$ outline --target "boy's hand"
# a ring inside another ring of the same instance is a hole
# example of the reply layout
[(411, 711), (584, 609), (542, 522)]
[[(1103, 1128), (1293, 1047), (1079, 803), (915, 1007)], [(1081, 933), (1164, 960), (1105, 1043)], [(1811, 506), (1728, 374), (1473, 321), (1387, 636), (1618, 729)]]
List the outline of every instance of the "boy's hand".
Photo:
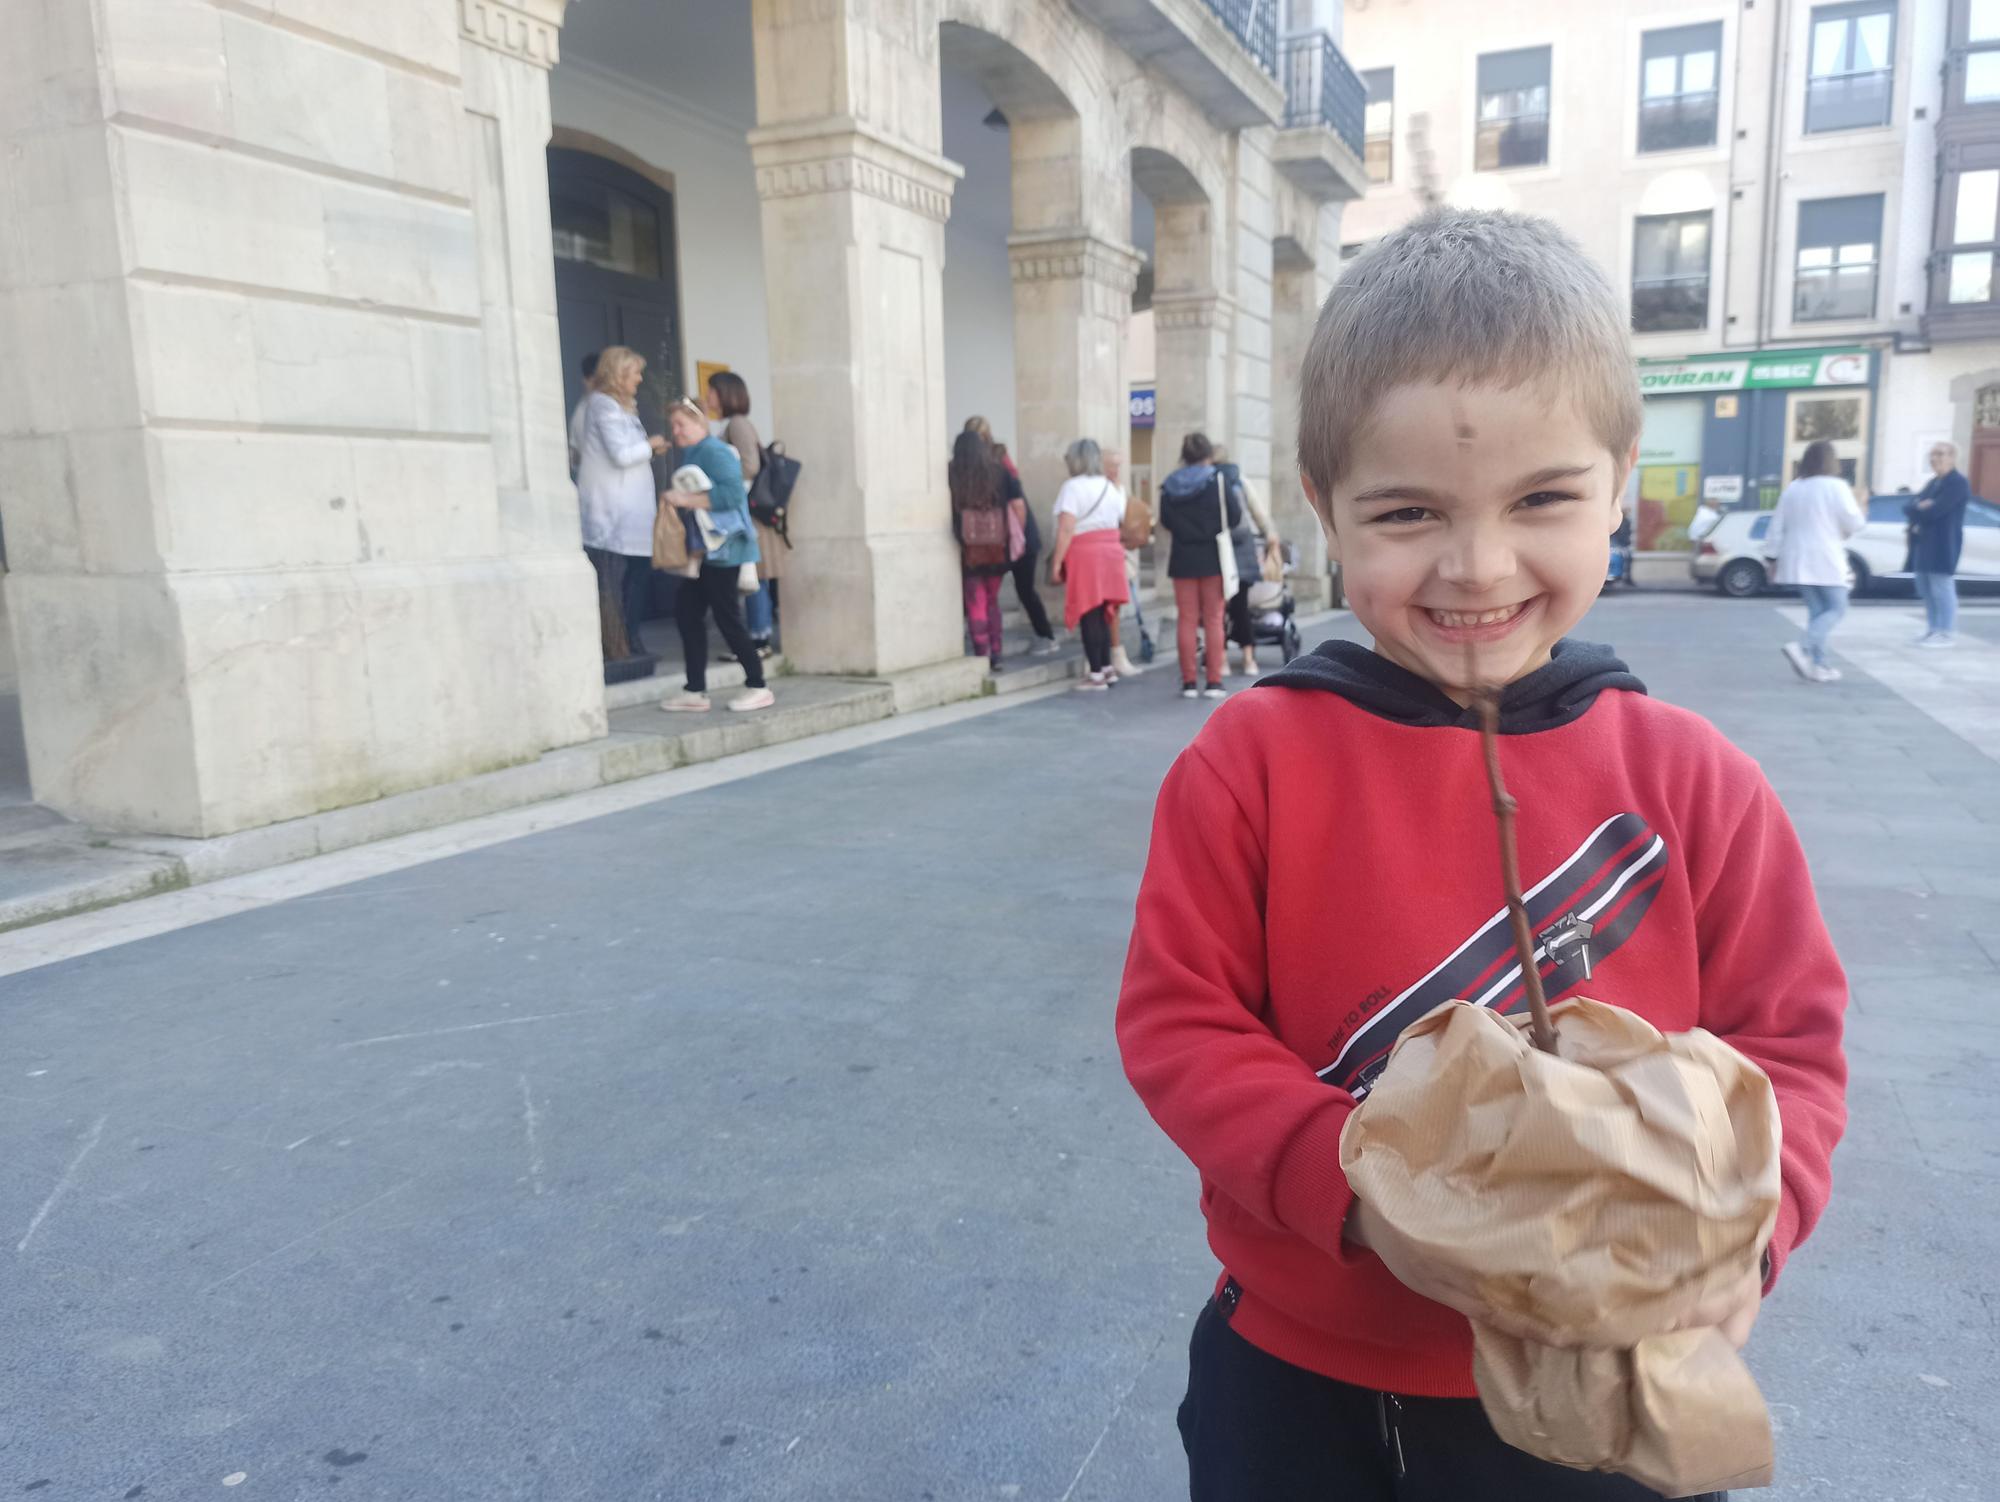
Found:
[[(1475, 1278), (1459, 1269), (1432, 1263), (1402, 1248), (1392, 1232), (1386, 1232), (1373, 1211), (1357, 1197), (1343, 1226), (1344, 1241), (1374, 1251), (1397, 1279), (1419, 1295), (1446, 1306), (1497, 1332), (1544, 1344), (1583, 1344), (1549, 1340), (1545, 1325), (1489, 1306), (1478, 1293)], [(1690, 1305), (1683, 1316), (1671, 1320), (1657, 1334), (1684, 1329), (1716, 1328), (1739, 1350), (1746, 1344), (1761, 1307), (1762, 1275), (1754, 1269), (1743, 1281), (1709, 1300)]]

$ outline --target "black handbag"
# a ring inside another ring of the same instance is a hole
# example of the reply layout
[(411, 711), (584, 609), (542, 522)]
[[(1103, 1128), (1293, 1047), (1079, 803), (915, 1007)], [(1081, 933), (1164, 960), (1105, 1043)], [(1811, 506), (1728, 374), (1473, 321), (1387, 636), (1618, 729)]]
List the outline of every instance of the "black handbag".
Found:
[(789, 502), (802, 468), (801, 462), (788, 457), (782, 441), (775, 441), (762, 448), (760, 468), (748, 491), (748, 504), (753, 519), (775, 531), (790, 548), (787, 526)]

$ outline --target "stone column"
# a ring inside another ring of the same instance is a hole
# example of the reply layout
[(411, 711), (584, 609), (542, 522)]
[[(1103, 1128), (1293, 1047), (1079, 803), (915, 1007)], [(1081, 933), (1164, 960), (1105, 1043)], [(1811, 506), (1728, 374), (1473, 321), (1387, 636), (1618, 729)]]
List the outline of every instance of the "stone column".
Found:
[(1274, 259), (1272, 308), (1271, 496), (1274, 520), (1285, 540), (1298, 548), (1298, 563), (1292, 587), (1302, 609), (1322, 606), (1327, 599), (1327, 552), (1323, 529), (1305, 496), (1298, 472), (1299, 374), (1320, 307), (1317, 273), (1313, 261), (1295, 249)]
[(1014, 347), (1019, 460), (1028, 492), (1046, 514), (1068, 472), (1061, 461), (1069, 442), (1089, 436), (1108, 449), (1128, 450), (1129, 384), (1125, 368), (1125, 330), (1141, 257), (1129, 246), (1085, 233), (1058, 230), (1012, 235), (1009, 242), (1014, 294)]
[(1234, 313), (1230, 330), (1230, 377), (1229, 448), (1246, 479), (1268, 505), (1272, 472), (1273, 198), (1273, 172), (1269, 153), (1273, 131), (1263, 128), (1241, 130), (1234, 138), (1235, 172), (1231, 184), (1233, 211), (1229, 228), (1229, 263), (1224, 286), (1232, 295)]
[[(553, 295), (528, 305), (505, 356), (494, 352), (511, 299), (550, 279), (545, 217), (532, 209), (547, 118), (541, 83), (564, 0), (368, 0), (313, 7), (310, 27), (255, 8), (123, 0), (45, 0), (0, 52), (0, 481), (13, 574), (9, 588), (33, 790), (47, 805), (108, 830), (210, 836), (501, 766), (604, 731), (591, 580), (549, 448), (564, 421), (556, 386), (539, 382), (535, 316)], [(466, 36), (515, 60), (511, 98), (491, 100), (484, 159), (467, 163)], [(495, 266), (489, 214), (504, 205), (513, 270)], [(505, 401), (504, 364), (520, 399)]]
[(933, 4), (878, 8), (856, 0), (822, 0), (811, 6), (757, 0), (753, 6), (760, 126), (749, 135), (760, 197), (772, 367), (772, 430), (805, 465), (790, 524), (797, 551), (782, 590), (787, 654), (805, 672), (877, 675), (963, 657), (958, 558), (949, 523), (942, 325), (943, 226), (959, 170), (939, 154), (937, 23)]
[(1152, 305), (1154, 315), (1156, 409), (1153, 468), (1157, 482), (1177, 467), (1181, 442), (1190, 432), (1203, 431), (1215, 442), (1229, 441), (1228, 373), (1233, 304), (1218, 289), (1211, 207), (1205, 202), (1155, 202), (1155, 282)]

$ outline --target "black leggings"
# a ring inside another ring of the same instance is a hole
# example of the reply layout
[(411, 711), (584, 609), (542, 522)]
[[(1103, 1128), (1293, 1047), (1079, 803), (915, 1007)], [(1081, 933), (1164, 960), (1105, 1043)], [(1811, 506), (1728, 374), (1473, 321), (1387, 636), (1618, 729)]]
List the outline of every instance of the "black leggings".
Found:
[(1044, 603), (1038, 591), (1036, 576), (1039, 557), (1039, 549), (1030, 549), (1010, 567), (1017, 595), (1034, 633), (1039, 639), (1048, 640), (1053, 638), (1053, 629)]
[(1628, 1478), (1555, 1466), (1508, 1445), (1495, 1434), (1478, 1400), (1397, 1396), (1354, 1386), (1293, 1366), (1260, 1350), (1232, 1330), (1214, 1298), (1198, 1317), (1191, 1341), (1189, 1386), (1177, 1419), (1189, 1463), (1192, 1502), (1450, 1502), (1654, 1502), (1658, 1495)]
[(1238, 591), (1227, 603), (1227, 610), (1229, 626), (1228, 634), (1231, 641), (1240, 647), (1255, 648), (1256, 641), (1249, 603), (1249, 593), (1251, 585), (1255, 580), (1245, 579)]
[(1110, 629), (1107, 612), (1111, 607), (1101, 605), (1084, 614), (1079, 623), (1087, 664), (1092, 673), (1108, 669), (1111, 660)]
[(676, 602), (676, 616), (686, 664), (686, 688), (692, 692), (706, 692), (706, 671), (708, 652), (706, 617), (711, 612), (728, 648), (744, 668), (747, 688), (765, 687), (761, 658), (744, 624), (739, 586), (740, 567), (702, 564), (698, 577), (684, 580)]

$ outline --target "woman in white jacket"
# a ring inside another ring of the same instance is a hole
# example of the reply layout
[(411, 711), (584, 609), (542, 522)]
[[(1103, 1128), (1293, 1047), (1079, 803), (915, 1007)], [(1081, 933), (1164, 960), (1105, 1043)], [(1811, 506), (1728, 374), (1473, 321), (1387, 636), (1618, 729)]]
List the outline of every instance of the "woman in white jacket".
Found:
[[(636, 397), (646, 365), (642, 357), (626, 346), (611, 346), (599, 351), (581, 426), (577, 478), (584, 547), (598, 573), (601, 600), (616, 603), (627, 656), (645, 651), (639, 635), (652, 575), (652, 534), (657, 502), (651, 459), (667, 447), (664, 437), (648, 434), (636, 413)], [(613, 655), (619, 643), (607, 620), (606, 657)]]
[(1810, 444), (1802, 457), (1799, 475), (1782, 493), (1765, 542), (1766, 557), (1776, 558), (1775, 583), (1799, 589), (1808, 611), (1808, 622), (1804, 641), (1786, 644), (1781, 650), (1799, 676), (1811, 682), (1830, 683), (1842, 675), (1826, 661), (1826, 640), (1848, 609), (1849, 578), (1845, 544), (1865, 523), (1853, 492), (1838, 472), (1833, 445), (1825, 440)]

